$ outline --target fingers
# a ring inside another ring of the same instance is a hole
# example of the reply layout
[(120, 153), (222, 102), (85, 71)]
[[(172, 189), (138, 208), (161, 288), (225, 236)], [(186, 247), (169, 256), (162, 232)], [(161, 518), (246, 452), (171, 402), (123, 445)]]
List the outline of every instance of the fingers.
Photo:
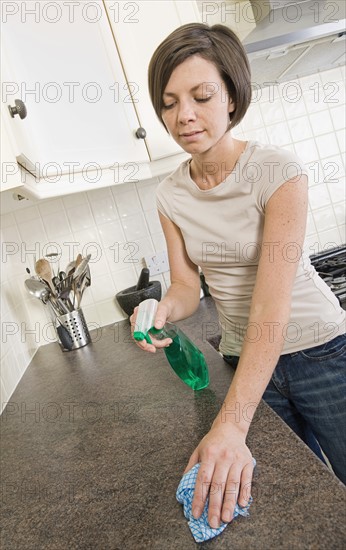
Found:
[[(172, 342), (172, 338), (166, 338), (159, 340), (154, 337), (155, 336), (149, 335), (152, 342), (151, 344), (145, 340), (135, 341), (137, 346), (143, 350), (148, 352), (155, 353), (157, 349), (161, 349), (169, 346)], [(167, 315), (165, 307), (160, 307), (162, 308), (157, 310), (161, 312), (156, 316), (154, 326), (157, 328), (162, 328), (166, 321)], [(138, 306), (136, 306), (133, 313), (129, 318), (131, 326), (131, 332), (132, 336), (135, 329), (136, 322), (138, 310)]]
[(236, 504), (243, 508), (247, 505), (251, 495), (251, 487), (253, 471), (254, 468), (252, 460), (242, 467), (237, 464), (233, 464), (229, 470), (223, 496), (223, 501), (221, 519), (225, 523), (232, 521)]
[(130, 323), (131, 327), (131, 334), (133, 334), (136, 320), (137, 316), (138, 308), (138, 306), (136, 306), (132, 314), (129, 318)]
[(152, 339), (152, 344), (149, 344), (146, 340), (136, 341), (136, 343), (142, 350), (147, 351), (154, 353), (156, 352), (156, 349), (160, 349), (164, 348), (168, 346), (172, 343), (172, 339), (170, 338), (166, 338), (162, 340), (157, 340), (153, 337), (150, 335), (151, 341)]
[[(193, 516), (197, 519), (201, 514), (204, 508), (207, 497), (209, 497), (208, 521), (211, 528), (219, 528), (221, 521), (227, 523), (232, 521), (237, 501), (240, 507), (245, 507), (250, 499), (253, 470), (253, 465), (252, 460), (244, 465), (240, 462), (227, 463), (223, 462), (214, 464), (210, 463), (202, 462), (197, 476), (194, 497), (192, 505), (192, 510)], [(196, 463), (198, 456), (192, 455), (188, 465), (184, 473), (193, 466), (192, 462)]]
[(238, 499), (238, 503), (240, 507), (245, 507), (248, 503), (250, 499), (251, 494), (251, 490), (252, 480), (254, 468), (253, 462), (252, 460), (246, 464), (242, 472), (240, 490)]
[(210, 463), (202, 462), (200, 466), (196, 480), (194, 496), (192, 504), (192, 513), (195, 518), (199, 518), (203, 511), (208, 494), (211, 484), (211, 480), (213, 475), (214, 469), (214, 464)]
[(218, 528), (220, 525), (220, 519), (225, 489), (225, 480), (227, 480), (228, 470), (227, 464), (221, 463), (221, 466), (216, 465), (210, 487), (209, 496), (209, 504), (208, 519), (209, 525), (213, 528)]
[(221, 513), (222, 521), (226, 522), (230, 522), (233, 518), (234, 511), (238, 498), (240, 492), (241, 468), (235, 464), (233, 464), (229, 471), (226, 482), (225, 487), (223, 498), (222, 514)]
[(155, 318), (155, 320), (154, 324), (155, 328), (159, 329), (163, 328), (164, 325), (168, 319), (169, 315), (169, 311), (167, 307), (164, 302), (159, 302)]

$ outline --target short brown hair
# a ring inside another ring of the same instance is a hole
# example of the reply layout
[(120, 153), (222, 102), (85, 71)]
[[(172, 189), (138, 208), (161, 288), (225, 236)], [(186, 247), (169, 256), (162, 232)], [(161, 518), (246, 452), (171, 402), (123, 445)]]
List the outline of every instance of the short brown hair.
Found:
[(165, 126), (162, 118), (163, 102), (163, 94), (173, 70), (190, 56), (197, 55), (215, 64), (226, 86), (228, 93), (235, 104), (235, 109), (230, 115), (230, 129), (241, 122), (251, 102), (251, 76), (249, 62), (245, 51), (237, 35), (226, 26), (218, 24), (211, 26), (200, 23), (190, 23), (182, 26), (173, 31), (156, 49), (149, 64), (148, 75), (148, 83), (151, 100), (156, 113), (161, 123)]

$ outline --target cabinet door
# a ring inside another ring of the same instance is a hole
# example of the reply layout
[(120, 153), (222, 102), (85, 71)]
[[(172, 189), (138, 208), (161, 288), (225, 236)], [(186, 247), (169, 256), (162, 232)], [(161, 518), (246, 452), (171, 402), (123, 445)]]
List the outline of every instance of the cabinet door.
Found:
[(147, 82), (147, 72), (150, 59), (156, 48), (174, 29), (186, 23), (200, 21), (200, 17), (197, 3), (193, 1), (177, 1), (167, 0), (163, 1), (142, 0), (133, 2), (126, 1), (114, 2), (105, 1), (105, 4), (116, 40), (117, 45), (141, 125), (146, 131), (146, 141), (150, 156), (152, 160), (181, 152), (181, 149), (168, 134), (157, 118), (150, 100)]
[(136, 137), (139, 122), (131, 99), (106, 12), (102, 0), (90, 2), (76, 2), (69, 0), (62, 2), (30, 1), (11, 2), (11, 13), (3, 15), (4, 84), (3, 89), (3, 101), (14, 106), (14, 99), (21, 99), (27, 107), (27, 117), (21, 120), (18, 115), (10, 119), (17, 146), (16, 155), (29, 170), (42, 177), (60, 174), (67, 174), (135, 161), (148, 161), (148, 155), (144, 141)]
[(1, 102), (0, 132), (1, 157), (1, 184), (0, 191), (8, 190), (22, 185), (20, 168), (18, 166), (15, 154), (15, 146), (8, 122), (8, 114), (6, 111), (6, 106)]

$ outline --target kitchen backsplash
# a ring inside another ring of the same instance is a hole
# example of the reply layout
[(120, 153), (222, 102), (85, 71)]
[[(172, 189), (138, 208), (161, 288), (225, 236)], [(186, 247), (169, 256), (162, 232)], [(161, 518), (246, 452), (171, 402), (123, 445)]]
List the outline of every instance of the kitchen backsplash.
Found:
[[(1, 286), (1, 410), (10, 397), (38, 347), (54, 340), (52, 328), (41, 303), (28, 295), (24, 287), (27, 266), (34, 274), (34, 258), (55, 251), (61, 253), (60, 270), (79, 252), (92, 254), (91, 264), (92, 284), (84, 293), (82, 306), (89, 328), (96, 328), (95, 338), (102, 337), (102, 327), (126, 318), (114, 299), (116, 292), (136, 283), (140, 270), (144, 266), (143, 257), (166, 249), (155, 205), (155, 189), (161, 178), (115, 186), (45, 201), (26, 200), (14, 201), (12, 191), (1, 193), (1, 231), (2, 237)], [(306, 243), (311, 254), (345, 242), (345, 102), (344, 67), (278, 85), (273, 85), (254, 91), (252, 104), (242, 124), (234, 130), (233, 135), (241, 139), (255, 139), (262, 142), (275, 144), (295, 151), (310, 168), (310, 199)], [(154, 277), (161, 281), (164, 293), (169, 283), (169, 272)]]

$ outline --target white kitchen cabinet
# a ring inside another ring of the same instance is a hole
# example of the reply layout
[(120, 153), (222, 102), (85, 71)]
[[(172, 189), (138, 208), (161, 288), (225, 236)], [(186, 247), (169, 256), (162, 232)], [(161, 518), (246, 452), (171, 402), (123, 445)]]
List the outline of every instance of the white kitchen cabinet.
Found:
[(187, 23), (200, 21), (200, 15), (196, 1), (163, 1), (141, 0), (134, 2), (113, 2), (106, 0), (105, 3), (127, 79), (130, 85), (136, 110), (142, 127), (146, 130), (146, 141), (149, 153), (152, 160), (179, 153), (181, 149), (168, 134), (158, 119), (153, 108), (150, 100), (147, 82), (148, 66), (152, 55), (159, 44), (176, 28)]
[(15, 141), (12, 135), (8, 119), (8, 111), (4, 103), (1, 103), (0, 131), (1, 133), (0, 137), (1, 153), (1, 191), (12, 189), (22, 185), (20, 168), (17, 162), (15, 152)]
[[(49, 177), (52, 182), (62, 174), (69, 174), (73, 188), (73, 174), (86, 170), (97, 173), (98, 167), (121, 165), (131, 161), (144, 162), (150, 160), (144, 140), (135, 137), (139, 124), (102, 0), (85, 3), (69, 1), (59, 2), (31, 1), (10, 3), (12, 8), (8, 14), (3, 10), (2, 22), (3, 70), (3, 101), (6, 105), (5, 116), (15, 138), (16, 156), (29, 171), (42, 178)], [(11, 117), (7, 105), (14, 106), (15, 99), (22, 99), (27, 109), (27, 118)]]
[[(48, 198), (153, 177), (173, 170), (186, 156), (161, 126), (151, 105), (147, 87), (147, 66), (154, 49), (173, 29), (187, 22), (200, 20), (197, 5), (194, 1), (163, 1), (114, 2), (109, 0), (51, 2), (47, 0), (20, 0), (3, 4), (2, 16), (2, 117), (9, 134), (14, 137), (7, 141), (5, 155), (13, 157), (27, 170), (20, 169), (17, 175), (2, 186), (1, 190), (23, 184), (22, 192), (40, 198)], [(9, 107), (14, 108), (16, 100), (22, 100), (28, 114), (21, 118), (18, 113), (11, 117)], [(146, 131), (147, 139), (139, 139), (136, 134), (141, 125)]]

